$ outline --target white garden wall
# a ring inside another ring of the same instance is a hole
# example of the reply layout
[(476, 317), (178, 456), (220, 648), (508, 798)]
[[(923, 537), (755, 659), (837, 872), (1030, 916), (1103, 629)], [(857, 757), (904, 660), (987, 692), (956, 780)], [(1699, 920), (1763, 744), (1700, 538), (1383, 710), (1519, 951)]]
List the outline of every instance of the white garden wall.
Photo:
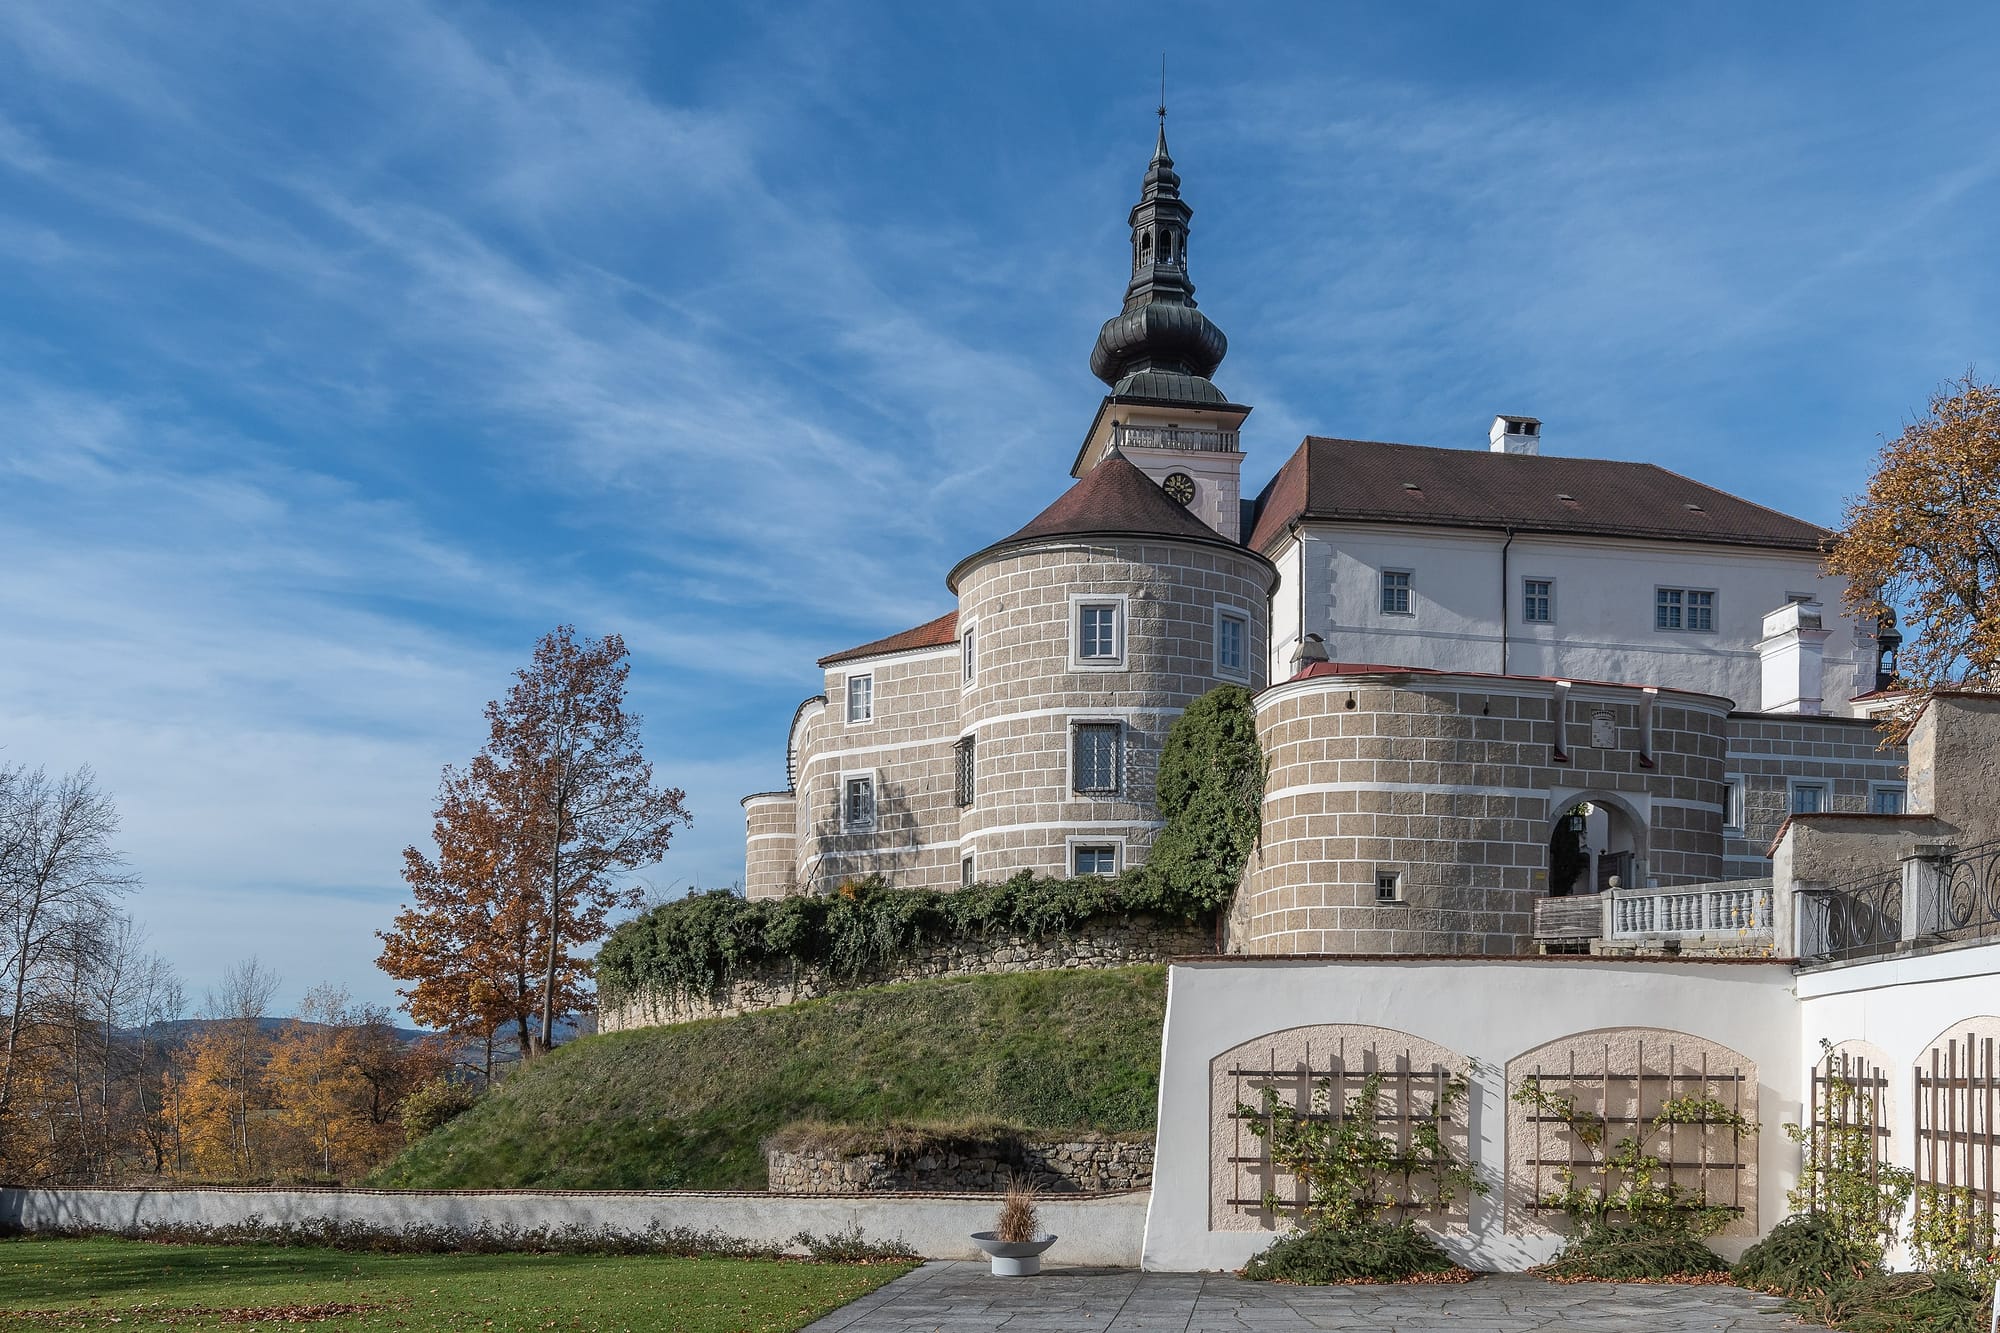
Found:
[[(1755, 1066), (1757, 1117), (1763, 1126), (1746, 1230), (1762, 1231), (1785, 1214), (1785, 1194), (1796, 1179), (1797, 1154), (1780, 1127), (1799, 1116), (1802, 1082), (1798, 1009), (1790, 967), (1783, 963), (1555, 958), (1453, 959), (1233, 959), (1177, 964), (1170, 969), (1153, 1193), (1147, 1219), (1143, 1263), (1149, 1270), (1186, 1271), (1236, 1268), (1271, 1242), (1272, 1231), (1221, 1230), (1212, 1210), (1211, 1059), (1259, 1036), (1315, 1025), (1355, 1025), (1396, 1030), (1479, 1062), (1468, 1111), (1470, 1154), (1494, 1186), (1492, 1197), (1474, 1202), (1464, 1225), (1445, 1232), (1445, 1246), (1472, 1268), (1516, 1272), (1554, 1256), (1562, 1238), (1532, 1222), (1510, 1224), (1500, 1187), (1507, 1174), (1507, 1062), (1561, 1038), (1599, 1032), (1613, 1045), (1637, 1030), (1678, 1032), (1730, 1049)], [(1747, 1238), (1717, 1242), (1726, 1255), (1740, 1251)]]

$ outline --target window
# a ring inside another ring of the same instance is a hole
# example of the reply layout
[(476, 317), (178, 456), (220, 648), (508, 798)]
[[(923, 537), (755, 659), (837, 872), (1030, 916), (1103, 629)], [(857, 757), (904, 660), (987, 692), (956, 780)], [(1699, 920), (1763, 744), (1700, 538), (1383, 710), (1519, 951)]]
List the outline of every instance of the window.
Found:
[(1906, 789), (1903, 785), (1878, 784), (1871, 787), (1871, 812), (1878, 815), (1900, 815), (1906, 812)]
[(1791, 789), (1791, 814), (1816, 814), (1827, 810), (1827, 787), (1822, 783), (1794, 783)]
[(1661, 588), (1656, 590), (1656, 631), (1713, 632), (1714, 592), (1709, 590)]
[(1122, 725), (1118, 723), (1077, 723), (1073, 729), (1072, 782), (1074, 792), (1085, 794), (1116, 794), (1120, 789), (1120, 758)]
[(845, 777), (843, 781), (842, 819), (845, 832), (868, 832), (874, 830), (876, 818), (875, 784), (873, 775)]
[(1745, 808), (1745, 787), (1742, 777), (1733, 775), (1725, 778), (1723, 823), (1725, 828), (1740, 830), (1744, 827)]
[(1553, 580), (1539, 579), (1524, 579), (1523, 587), (1522, 620), (1528, 623), (1553, 623)]
[(1377, 869), (1375, 880), (1375, 902), (1380, 903), (1397, 903), (1402, 901), (1402, 877), (1399, 871)]
[(1077, 876), (1114, 876), (1117, 872), (1117, 847), (1112, 844), (1079, 843), (1073, 845), (1073, 873)]
[(962, 669), (962, 682), (968, 686), (975, 681), (977, 664), (975, 640), (975, 630), (967, 629), (961, 639)]
[(1382, 613), (1394, 615), (1412, 615), (1411, 585), (1412, 575), (1407, 571), (1385, 571), (1381, 575), (1380, 605)]
[(973, 804), (975, 796), (975, 736), (965, 736), (954, 746), (955, 756), (955, 798), (957, 806), (963, 808)]
[(972, 887), (975, 882), (975, 867), (973, 855), (967, 854), (961, 858), (961, 887), (966, 888)]
[(1106, 595), (1075, 595), (1070, 598), (1071, 613), (1070, 670), (1101, 671), (1126, 669), (1126, 597)]
[(1240, 613), (1218, 609), (1216, 614), (1215, 669), (1217, 674), (1241, 679), (1247, 676), (1247, 655), (1248, 617)]
[(872, 720), (872, 674), (849, 676), (846, 683), (846, 719), (849, 724)]

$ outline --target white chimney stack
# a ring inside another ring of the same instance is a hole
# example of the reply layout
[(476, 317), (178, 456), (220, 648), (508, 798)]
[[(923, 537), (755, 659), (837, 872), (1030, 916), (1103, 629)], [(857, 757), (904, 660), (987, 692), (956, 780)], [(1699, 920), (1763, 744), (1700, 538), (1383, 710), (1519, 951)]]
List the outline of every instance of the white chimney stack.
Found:
[(1823, 649), (1830, 632), (1823, 627), (1822, 605), (1817, 602), (1795, 600), (1763, 617), (1763, 637), (1758, 646), (1762, 664), (1762, 687), (1761, 712), (1820, 715), (1823, 708)]
[(1541, 434), (1541, 422), (1535, 417), (1501, 415), (1495, 417), (1489, 432), (1490, 452), (1537, 456)]

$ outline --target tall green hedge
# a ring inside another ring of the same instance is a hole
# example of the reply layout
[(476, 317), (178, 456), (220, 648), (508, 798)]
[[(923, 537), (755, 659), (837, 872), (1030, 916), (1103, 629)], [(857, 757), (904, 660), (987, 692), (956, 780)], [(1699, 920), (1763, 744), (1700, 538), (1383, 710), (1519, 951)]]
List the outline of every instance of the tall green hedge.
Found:
[(836, 893), (748, 901), (727, 890), (696, 894), (661, 906), (615, 929), (596, 957), (600, 999), (610, 1004), (637, 992), (705, 994), (747, 972), (787, 966), (824, 968), (840, 980), (857, 981), (933, 945), (1011, 934), (1037, 939), (1069, 934), (1093, 921), (1139, 913), (1200, 921), (1227, 907), (1257, 833), (1264, 773), (1249, 691), (1228, 685), (1199, 698), (1170, 729), (1162, 755), (1156, 790), (1164, 822), (1146, 864), (1114, 878), (1055, 879), (1028, 875), (951, 891), (891, 888), (877, 876), (843, 885)]

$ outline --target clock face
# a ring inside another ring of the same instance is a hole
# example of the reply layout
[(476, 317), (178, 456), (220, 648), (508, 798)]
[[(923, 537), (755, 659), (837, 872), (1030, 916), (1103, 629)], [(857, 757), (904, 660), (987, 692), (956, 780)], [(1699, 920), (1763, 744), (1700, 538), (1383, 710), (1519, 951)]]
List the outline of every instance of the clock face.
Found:
[(1195, 497), (1196, 487), (1191, 477), (1184, 473), (1176, 472), (1166, 477), (1162, 484), (1162, 488), (1167, 496), (1176, 502), (1184, 506), (1191, 504)]

